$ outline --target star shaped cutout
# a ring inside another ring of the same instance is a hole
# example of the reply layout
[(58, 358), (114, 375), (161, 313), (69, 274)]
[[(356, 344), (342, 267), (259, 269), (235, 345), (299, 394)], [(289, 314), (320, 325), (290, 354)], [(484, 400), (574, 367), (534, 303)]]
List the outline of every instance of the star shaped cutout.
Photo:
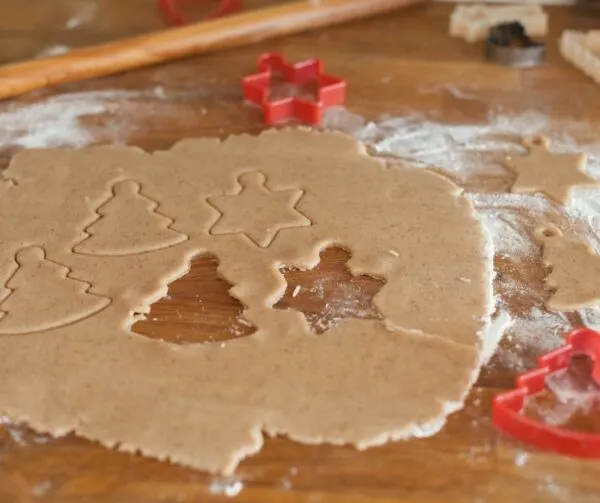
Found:
[[(323, 62), (318, 59), (312, 59), (293, 64), (288, 63), (282, 56), (276, 53), (266, 53), (259, 58), (259, 73), (248, 76), (242, 80), (242, 84), (245, 100), (263, 108), (265, 124), (270, 125), (286, 120), (295, 119), (311, 124), (320, 124), (322, 119), (322, 113), (327, 107), (344, 104), (346, 92), (346, 82), (342, 79), (323, 73)], [(271, 89), (272, 77), (276, 75), (281, 76), (286, 83), (302, 86), (312, 81), (316, 82), (316, 101), (297, 96), (291, 96), (273, 99)]]
[(319, 263), (312, 269), (280, 268), (288, 286), (283, 296), (273, 307), (277, 309), (292, 309), (302, 312), (313, 332), (322, 334), (339, 324), (342, 319), (383, 319), (372, 300), (385, 284), (386, 280), (366, 275), (353, 275), (347, 265), (351, 257), (350, 253), (340, 248), (332, 247), (321, 251)]
[(279, 231), (285, 228), (293, 228), (311, 226), (311, 221), (298, 211), (295, 207), (303, 195), (303, 190), (297, 189), (274, 191), (265, 186), (266, 177), (261, 173), (257, 172), (250, 172), (239, 176), (239, 182), (242, 188), (237, 194), (212, 197), (207, 200), (209, 204), (222, 214), (210, 230), (210, 234), (214, 235), (235, 234), (244, 234), (258, 246), (264, 248), (270, 245)]
[(560, 154), (554, 153), (549, 150), (550, 143), (548, 139), (543, 137), (536, 137), (530, 140), (524, 141), (524, 145), (529, 149), (529, 155), (518, 157), (508, 157), (505, 161), (506, 165), (518, 175), (511, 189), (512, 193), (531, 193), (542, 192), (560, 204), (566, 205), (570, 198), (573, 187), (579, 185), (600, 186), (600, 182), (591, 177), (584, 171), (587, 159), (586, 154)]

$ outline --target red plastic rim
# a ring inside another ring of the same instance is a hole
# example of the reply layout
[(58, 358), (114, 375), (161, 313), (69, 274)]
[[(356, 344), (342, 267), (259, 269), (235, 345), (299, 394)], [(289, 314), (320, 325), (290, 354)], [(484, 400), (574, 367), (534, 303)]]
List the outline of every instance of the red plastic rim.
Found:
[(507, 435), (544, 450), (548, 450), (569, 456), (589, 458), (600, 458), (600, 434), (580, 432), (543, 423), (524, 416), (522, 412), (526, 398), (543, 390), (546, 378), (550, 374), (568, 366), (573, 355), (583, 354), (589, 356), (594, 362), (593, 379), (600, 384), (600, 333), (584, 328), (575, 330), (568, 335), (566, 345), (550, 353), (539, 358), (537, 368), (518, 377), (515, 389), (495, 395), (493, 403), (493, 422), (497, 429)]
[[(179, 5), (185, 2), (196, 2), (194, 3), (206, 2), (206, 0), (157, 0), (157, 3), (160, 10), (174, 25), (183, 25), (188, 24), (188, 20), (180, 10)], [(241, 10), (243, 5), (242, 0), (220, 0), (219, 5), (214, 10), (204, 17), (204, 20), (214, 19), (231, 14), (232, 13)]]
[[(241, 81), (245, 100), (263, 109), (263, 117), (265, 125), (272, 125), (287, 120), (296, 119), (309, 124), (316, 125), (321, 123), (323, 111), (331, 106), (344, 104), (346, 95), (346, 83), (343, 79), (323, 73), (323, 62), (319, 59), (310, 59), (293, 64), (286, 61), (282, 55), (277, 53), (267, 53), (260, 56), (258, 63), (259, 73), (247, 76)], [(271, 76), (278, 73), (287, 83), (302, 85), (315, 80), (317, 87), (317, 96), (315, 101), (292, 96), (271, 101), (270, 97), (271, 85)]]

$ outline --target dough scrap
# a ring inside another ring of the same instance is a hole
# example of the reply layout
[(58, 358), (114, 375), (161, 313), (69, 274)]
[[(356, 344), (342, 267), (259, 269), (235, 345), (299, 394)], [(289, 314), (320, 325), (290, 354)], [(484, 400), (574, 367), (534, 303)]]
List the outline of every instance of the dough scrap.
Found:
[(461, 38), (470, 43), (484, 40), (488, 37), (490, 29), (496, 25), (511, 22), (518, 22), (522, 24), (529, 37), (546, 36), (548, 29), (548, 15), (540, 5), (510, 5), (494, 6), (477, 4), (479, 5), (460, 5), (456, 6), (450, 17), (449, 32), (451, 36)]
[(590, 77), (598, 84), (600, 84), (600, 30), (591, 30), (587, 32), (583, 32), (571, 30), (564, 30), (561, 35), (559, 42), (559, 50), (562, 56), (573, 65)]
[[(390, 440), (434, 434), (450, 412), (459, 408), (482, 363), (482, 338), (491, 314), (492, 270), (489, 243), (469, 201), (453, 183), (435, 173), (387, 165), (367, 155), (364, 145), (341, 133), (292, 129), (265, 132), (258, 137), (234, 136), (223, 142), (211, 139), (183, 140), (168, 151), (150, 154), (134, 148), (98, 147), (79, 150), (33, 150), (16, 155), (0, 183), (0, 286), (1, 328), (16, 316), (30, 321), (0, 337), (0, 413), (57, 436), (71, 431), (109, 446), (215, 472), (231, 473), (241, 459), (261, 449), (263, 432), (286, 435), (301, 442), (350, 443), (363, 448)], [(230, 293), (244, 305), (244, 317), (258, 329), (247, 337), (216, 344), (176, 345), (130, 332), (133, 321), (167, 291), (168, 284), (185, 274), (194, 255), (210, 254), (219, 258), (219, 273), (234, 286)], [(301, 312), (272, 309), (287, 287), (278, 267), (312, 268), (319, 261), (319, 253), (329, 245), (343, 246), (353, 255), (347, 265), (353, 274), (371, 274), (387, 281), (373, 300), (383, 319), (345, 319), (322, 335), (313, 334)], [(101, 253), (78, 253), (78, 247), (92, 234)], [(39, 267), (42, 260), (55, 266), (48, 275), (28, 275), (26, 267)], [(133, 221), (126, 208), (144, 196)], [(127, 200), (115, 201), (123, 192), (114, 188), (125, 180)], [(87, 302), (110, 299), (94, 313)], [(57, 326), (53, 306), (61, 306), (62, 325)]]
[(578, 240), (565, 237), (559, 229), (552, 225), (535, 231), (536, 239), (543, 244), (543, 255), (542, 259), (545, 266), (553, 268), (546, 278), (546, 284), (553, 292), (546, 304), (548, 308), (559, 311), (571, 311), (600, 304), (600, 257), (586, 244)]
[(587, 159), (586, 154), (576, 154), (554, 153), (549, 150), (550, 142), (546, 137), (536, 137), (522, 142), (529, 150), (529, 154), (525, 156), (506, 158), (505, 163), (512, 170), (516, 172), (517, 177), (511, 188), (512, 193), (530, 193), (542, 192), (560, 204), (566, 205), (570, 198), (573, 187), (578, 185), (595, 186), (600, 186), (600, 182), (591, 177), (584, 171)]

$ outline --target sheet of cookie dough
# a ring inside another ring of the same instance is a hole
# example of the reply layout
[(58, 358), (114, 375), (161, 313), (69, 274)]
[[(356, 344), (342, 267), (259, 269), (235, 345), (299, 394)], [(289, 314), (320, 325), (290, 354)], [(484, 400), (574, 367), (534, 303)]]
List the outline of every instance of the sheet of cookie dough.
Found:
[[(368, 156), (363, 145), (340, 133), (289, 129), (253, 136), (234, 136), (223, 142), (207, 139), (182, 141), (169, 150), (152, 154), (125, 147), (26, 151), (16, 156), (0, 182), (0, 413), (56, 436), (71, 431), (102, 444), (215, 472), (231, 473), (241, 459), (261, 449), (263, 432), (286, 435), (301, 442), (349, 443), (362, 448), (392, 440), (434, 434), (449, 413), (460, 407), (481, 366), (490, 312), (492, 267), (489, 243), (470, 203), (451, 182), (432, 172), (392, 166)], [(218, 257), (220, 273), (233, 287), (230, 293), (244, 305), (244, 317), (258, 329), (249, 336), (217, 344), (177, 345), (133, 333), (130, 328), (136, 317), (167, 292), (168, 284), (185, 274), (193, 257), (205, 253)], [(313, 268), (323, 248), (341, 245), (353, 254), (348, 266), (354, 274), (371, 274), (386, 281), (374, 300), (383, 320), (346, 320), (321, 335), (312, 333), (301, 312), (272, 309), (286, 289), (280, 267)]]

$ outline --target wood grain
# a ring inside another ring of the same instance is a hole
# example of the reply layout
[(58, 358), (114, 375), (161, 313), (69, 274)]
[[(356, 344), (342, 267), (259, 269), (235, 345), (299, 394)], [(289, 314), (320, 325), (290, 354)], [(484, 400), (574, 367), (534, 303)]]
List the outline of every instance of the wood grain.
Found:
[[(237, 474), (244, 487), (233, 501), (219, 490), (221, 481), (206, 474), (131, 455), (114, 452), (72, 436), (56, 440), (13, 425), (0, 428), (0, 503), (183, 503), (236, 501), (242, 503), (543, 503), (566, 502), (589, 503), (600, 501), (600, 462), (570, 459), (536, 451), (496, 434), (490, 422), (490, 401), (495, 392), (512, 385), (517, 369), (501, 357), (509, 353), (528, 366), (532, 366), (540, 346), (518, 343), (518, 336), (512, 341), (507, 339), (481, 375), (464, 410), (453, 415), (440, 433), (432, 438), (391, 444), (363, 452), (332, 446), (304, 446), (282, 438), (267, 439), (264, 451), (242, 463)], [(158, 100), (151, 94), (115, 97), (106, 113), (81, 119), (98, 142), (114, 141), (111, 128), (124, 121), (122, 140), (151, 150), (164, 149), (185, 136), (224, 136), (237, 132), (256, 132), (261, 129), (260, 112), (241, 104), (240, 78), (254, 70), (258, 53), (278, 49), (293, 61), (313, 56), (323, 57), (329, 72), (346, 77), (349, 84), (348, 109), (371, 120), (381, 113), (399, 115), (418, 112), (445, 123), (485, 124), (491, 109), (508, 113), (532, 110), (551, 116), (558, 123), (576, 120), (589, 124), (591, 134), (600, 139), (600, 88), (559, 58), (554, 42), (562, 29), (600, 27), (599, 20), (576, 18), (569, 8), (552, 8), (547, 64), (535, 70), (517, 71), (491, 65), (482, 60), (482, 45), (470, 45), (447, 37), (449, 5), (430, 5), (347, 25), (89, 82), (73, 84), (27, 96), (0, 107), (0, 117), (9, 109), (50, 101), (54, 93), (161, 89), (166, 97)], [(149, 0), (98, 0), (95, 19), (75, 30), (63, 30), (67, 15), (82, 1), (56, 0), (51, 10), (46, 0), (32, 0), (32, 4), (2, 0), (0, 4), (0, 37), (7, 49), (4, 58), (32, 55), (53, 43), (77, 47), (152, 30), (162, 23)], [(197, 258), (189, 274), (171, 285), (169, 298), (154, 304), (150, 318), (134, 328), (146, 335), (181, 342), (245, 335), (238, 317), (240, 306), (226, 294), (229, 285), (218, 278), (212, 258)], [(314, 271), (287, 274), (289, 286), (281, 305), (316, 314), (337, 297), (336, 290), (349, 283), (343, 251), (332, 251)], [(496, 256), (497, 290), (510, 280), (521, 281), (543, 300), (543, 272), (538, 261)], [(511, 180), (509, 174), (469, 180), (465, 189), (490, 192), (506, 190)], [(511, 298), (511, 310), (526, 312), (533, 304), (532, 296), (516, 295)], [(358, 283), (359, 300), (369, 301), (378, 285)], [(532, 225), (545, 216), (523, 214), (524, 225)], [(291, 284), (302, 287), (296, 297), (292, 297)], [(248, 2), (253, 9), (268, 2)]]
[(17, 96), (26, 92), (58, 84), (105, 76), (188, 56), (242, 46), (273, 38), (341, 23), (390, 11), (419, 0), (320, 0), (316, 2), (304, 0), (250, 11), (203, 22), (76, 50), (64, 55), (11, 64), (0, 67), (0, 99)]

